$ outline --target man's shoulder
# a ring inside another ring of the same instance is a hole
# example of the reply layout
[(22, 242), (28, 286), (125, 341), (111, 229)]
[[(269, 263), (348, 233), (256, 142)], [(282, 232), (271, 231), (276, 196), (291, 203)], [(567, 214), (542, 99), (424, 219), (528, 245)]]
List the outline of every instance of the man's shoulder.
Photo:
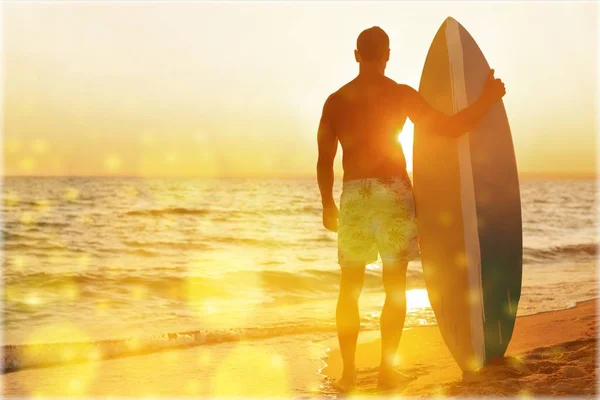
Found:
[(352, 80), (343, 85), (329, 96), (332, 100), (339, 100), (355, 90), (355, 82), (356, 81)]
[(416, 90), (409, 85), (400, 83), (397, 83), (397, 90), (401, 93), (406, 94), (415, 92)]

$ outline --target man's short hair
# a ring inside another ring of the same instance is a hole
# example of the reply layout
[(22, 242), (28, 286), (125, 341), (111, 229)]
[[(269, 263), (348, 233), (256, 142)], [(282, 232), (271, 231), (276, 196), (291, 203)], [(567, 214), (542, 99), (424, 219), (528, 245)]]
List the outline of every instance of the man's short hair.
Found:
[(359, 35), (357, 39), (357, 50), (363, 60), (370, 61), (377, 60), (385, 56), (386, 53), (389, 49), (389, 37), (384, 30), (377, 26), (376, 26), (363, 30)]

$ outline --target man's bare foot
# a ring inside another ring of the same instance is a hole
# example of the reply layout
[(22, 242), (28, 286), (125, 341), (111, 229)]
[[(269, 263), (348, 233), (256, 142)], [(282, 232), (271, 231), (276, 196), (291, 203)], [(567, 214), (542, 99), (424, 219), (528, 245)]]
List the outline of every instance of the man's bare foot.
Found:
[(410, 377), (397, 371), (392, 368), (380, 368), (377, 388), (386, 390), (393, 389), (406, 382), (410, 379)]
[(356, 377), (356, 373), (352, 374), (345, 374), (337, 381), (333, 382), (332, 386), (337, 390), (342, 393), (349, 393), (355, 389)]

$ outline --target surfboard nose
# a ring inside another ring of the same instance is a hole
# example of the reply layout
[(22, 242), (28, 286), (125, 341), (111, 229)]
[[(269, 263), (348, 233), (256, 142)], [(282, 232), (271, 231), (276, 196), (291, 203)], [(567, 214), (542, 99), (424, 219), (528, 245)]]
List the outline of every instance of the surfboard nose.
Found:
[(458, 23), (458, 21), (453, 18), (454, 17), (449, 16), (444, 20), (443, 24), (452, 23)]

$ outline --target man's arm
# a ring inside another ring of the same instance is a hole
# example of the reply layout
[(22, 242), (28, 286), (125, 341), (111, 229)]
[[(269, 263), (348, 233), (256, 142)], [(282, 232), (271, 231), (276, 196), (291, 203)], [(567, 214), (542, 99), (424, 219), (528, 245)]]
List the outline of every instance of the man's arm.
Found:
[(321, 117), (317, 135), (318, 147), (317, 176), (319, 187), (321, 193), (322, 201), (324, 207), (335, 205), (333, 197), (333, 190), (334, 174), (333, 165), (335, 156), (337, 151), (338, 139), (330, 122), (331, 104), (331, 96), (326, 102), (323, 108), (323, 112)]
[(504, 85), (500, 79), (495, 79), (493, 75), (495, 70), (491, 70), (485, 82), (483, 92), (479, 99), (464, 109), (453, 115), (448, 115), (436, 110), (428, 104), (426, 100), (415, 90), (408, 86), (403, 85), (403, 90), (405, 90), (406, 111), (413, 124), (422, 126), (428, 131), (445, 136), (454, 137), (458, 137), (472, 129), (490, 109), (492, 105), (502, 98), (505, 93)]
[(338, 145), (338, 139), (332, 126), (331, 121), (331, 95), (325, 103), (319, 125), (317, 137), (318, 147), (317, 178), (322, 200), (323, 208), (323, 223), (326, 228), (333, 231), (337, 231), (337, 215), (338, 213), (333, 196), (334, 171), (333, 165)]

